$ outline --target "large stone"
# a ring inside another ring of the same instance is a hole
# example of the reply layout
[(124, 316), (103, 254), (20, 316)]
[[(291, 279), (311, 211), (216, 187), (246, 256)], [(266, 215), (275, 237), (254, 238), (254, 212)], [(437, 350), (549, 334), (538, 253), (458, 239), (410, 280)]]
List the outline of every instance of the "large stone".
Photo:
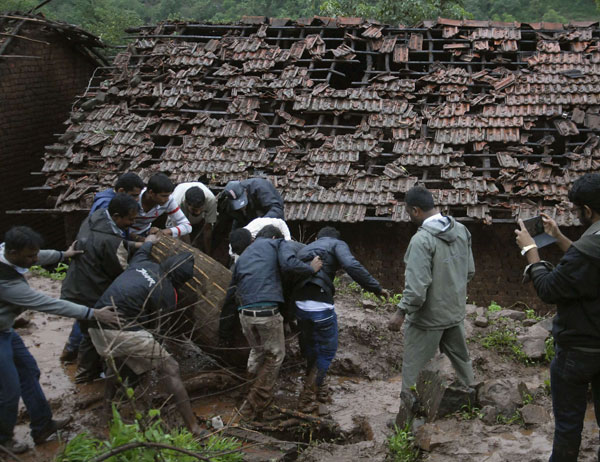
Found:
[(467, 315), (476, 314), (478, 308), (477, 305), (471, 304), (467, 304), (466, 307), (466, 313)]
[(518, 379), (509, 379), (497, 379), (486, 381), (483, 384), (478, 390), (477, 400), (481, 406), (492, 406), (496, 408), (498, 412), (506, 417), (511, 417), (522, 404), (522, 397), (524, 393), (528, 393), (526, 385)]
[(532, 404), (524, 405), (520, 411), (524, 422), (527, 425), (539, 425), (544, 424), (548, 421), (550, 417), (547, 411), (541, 406)]
[(507, 318), (519, 321), (525, 320), (527, 316), (525, 312), (514, 310), (503, 309), (503, 310), (495, 312), (490, 313), (489, 318), (494, 320), (500, 318), (500, 317)]
[(490, 425), (495, 425), (498, 414), (498, 410), (495, 407), (490, 405), (486, 405), (481, 409), (481, 413), (483, 414), (482, 420), (485, 424)]
[(434, 423), (428, 423), (418, 428), (415, 433), (415, 444), (425, 451), (430, 451), (442, 445), (456, 441), (456, 439), (460, 437), (456, 432), (449, 433), (442, 430), (439, 426)]
[(377, 302), (371, 299), (365, 299), (367, 298), (363, 299), (362, 300), (362, 305), (364, 309), (375, 310), (378, 306)]
[(539, 326), (545, 329), (550, 332), (552, 331), (552, 328), (553, 318), (545, 318), (537, 324)]
[(462, 386), (455, 378), (455, 374), (452, 366), (448, 358), (444, 355), (438, 354), (427, 365), (421, 372), (417, 380), (417, 394), (419, 402), (429, 422), (460, 410), (465, 406), (473, 406), (476, 402), (476, 390)]
[(518, 336), (517, 338), (522, 347), (523, 352), (531, 359), (542, 359), (545, 354), (545, 342), (549, 335), (548, 331), (538, 323), (528, 328), (527, 329), (524, 334)]
[(483, 316), (479, 316), (475, 319), (474, 324), (474, 325), (478, 327), (483, 328), (487, 327), (489, 324), (487, 317)]

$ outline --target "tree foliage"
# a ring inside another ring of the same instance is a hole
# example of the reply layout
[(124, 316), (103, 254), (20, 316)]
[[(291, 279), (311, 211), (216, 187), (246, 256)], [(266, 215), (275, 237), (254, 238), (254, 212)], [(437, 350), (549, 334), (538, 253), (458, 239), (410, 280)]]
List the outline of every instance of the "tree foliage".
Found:
[(600, 14), (597, 3), (600, 4), (600, 0), (532, 0), (525, 2), (521, 0), (465, 0), (465, 8), (477, 19), (489, 19), (501, 21), (537, 22), (541, 21), (566, 23), (571, 21), (594, 20), (600, 20)]
[[(600, 16), (596, 3), (600, 0), (531, 0), (527, 1), (517, 0), (217, 0), (53, 0), (39, 10), (48, 17), (78, 25), (100, 36), (108, 43), (122, 43), (123, 32), (126, 28), (143, 24), (150, 24), (169, 19), (187, 20), (202, 22), (235, 22), (245, 15), (258, 16), (300, 18), (316, 15), (337, 16), (358, 16), (387, 23), (412, 25), (425, 19), (435, 19), (439, 17), (484, 19), (531, 22), (537, 21), (566, 22), (577, 20), (599, 20)], [(39, 4), (42, 0), (0, 0), (0, 11), (28, 11)]]
[(384, 23), (413, 25), (421, 21), (438, 17), (457, 18), (465, 18), (470, 16), (463, 6), (463, 0), (378, 0), (365, 2), (353, 0), (325, 0), (321, 8), (323, 14), (330, 16), (358, 16), (376, 20)]

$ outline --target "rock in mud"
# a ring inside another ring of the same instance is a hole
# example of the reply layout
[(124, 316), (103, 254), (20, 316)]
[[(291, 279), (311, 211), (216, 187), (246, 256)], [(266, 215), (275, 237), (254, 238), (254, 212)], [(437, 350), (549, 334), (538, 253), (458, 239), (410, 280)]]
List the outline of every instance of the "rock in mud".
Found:
[(492, 425), (496, 423), (498, 415), (498, 411), (495, 407), (490, 405), (486, 405), (481, 409), (481, 413), (483, 414), (482, 420), (485, 424), (490, 425)]
[(478, 390), (478, 402), (483, 406), (491, 406), (497, 409), (499, 413), (507, 417), (511, 417), (522, 404), (522, 395), (527, 392), (527, 387), (522, 381), (515, 379), (494, 379), (485, 382)]
[(528, 328), (524, 334), (518, 336), (518, 340), (522, 347), (523, 352), (531, 359), (540, 359), (544, 357), (545, 353), (545, 343), (549, 334), (547, 330), (538, 323)]
[(548, 412), (541, 406), (532, 404), (524, 405), (520, 411), (524, 422), (527, 425), (540, 425), (546, 423), (550, 418)]
[(440, 429), (438, 425), (434, 423), (428, 423), (421, 426), (415, 431), (415, 444), (425, 451), (430, 451), (444, 444), (452, 442), (461, 436), (459, 434), (446, 432)]
[(436, 419), (458, 411), (465, 406), (471, 406), (475, 404), (476, 398), (476, 390), (459, 385), (455, 378), (455, 374), (452, 366), (448, 358), (444, 355), (438, 354), (427, 365), (419, 375), (417, 382), (417, 394), (428, 421), (432, 421)]
[(526, 313), (521, 311), (504, 309), (500, 311), (490, 313), (489, 315), (490, 319), (497, 319), (502, 317), (512, 319), (518, 321), (523, 321), (527, 317)]
[(374, 300), (368, 299), (362, 299), (362, 305), (364, 309), (371, 310), (375, 310), (378, 306), (378, 305)]
[(483, 328), (487, 327), (489, 324), (488, 318), (484, 316), (479, 316), (475, 319), (474, 324), (474, 325), (478, 327)]
[(301, 454), (297, 460), (299, 462), (344, 462), (353, 461), (385, 462), (388, 452), (386, 444), (373, 441), (363, 441), (358, 443), (345, 445), (338, 445), (329, 443), (309, 448)]

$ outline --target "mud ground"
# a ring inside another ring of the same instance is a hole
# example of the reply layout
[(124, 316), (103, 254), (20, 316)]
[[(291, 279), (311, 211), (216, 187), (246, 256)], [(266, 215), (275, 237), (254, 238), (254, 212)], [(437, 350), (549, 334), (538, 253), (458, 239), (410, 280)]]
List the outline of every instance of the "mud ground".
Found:
[[(263, 452), (247, 453), (247, 460), (262, 460), (341, 461), (390, 461), (386, 441), (392, 431), (385, 424), (395, 416), (398, 406), (401, 383), (402, 334), (387, 331), (386, 324), (392, 312), (392, 307), (376, 307), (365, 309), (359, 293), (344, 286), (337, 292), (336, 303), (340, 332), (339, 351), (331, 370), (329, 381), (333, 402), (327, 406), (332, 419), (338, 423), (340, 431), (335, 441), (312, 441), (298, 447), (307, 449), (284, 456)], [(99, 417), (101, 408), (102, 380), (86, 385), (73, 384), (74, 366), (60, 364), (59, 357), (73, 321), (69, 319), (37, 313), (27, 315), (30, 324), (18, 330), (37, 361), (41, 371), (41, 383), (56, 416), (73, 415), (73, 424), (55, 440), (35, 448), (29, 434), (27, 418), (22, 408), (15, 436), (29, 443), (32, 449), (19, 458), (25, 462), (52, 461), (63, 443), (83, 431), (99, 436), (107, 435), (106, 425)], [(423, 451), (421, 461), (437, 462), (452, 460), (465, 462), (546, 461), (550, 454), (553, 430), (552, 417), (542, 423), (526, 427), (521, 424), (487, 424), (479, 418), (468, 420), (463, 416), (449, 416), (433, 423), (431, 428), (435, 436), (429, 451)], [(467, 332), (471, 335), (470, 349), (478, 381), (509, 377), (524, 381), (534, 397), (534, 404), (542, 406), (551, 416), (551, 402), (543, 384), (549, 375), (547, 364), (527, 366), (480, 346), (476, 339), (479, 330), (467, 320)], [(227, 424), (244, 395), (238, 390), (231, 392), (194, 393), (192, 397), (195, 413), (206, 421), (219, 414)], [(292, 340), (285, 362), (275, 403), (282, 407), (293, 408), (301, 386), (302, 367), (297, 348)], [(587, 412), (579, 461), (594, 462), (599, 438), (592, 405)], [(31, 286), (57, 297), (61, 283), (33, 275), (30, 280)], [(194, 368), (194, 356), (182, 364), (182, 374)], [(287, 440), (293, 439), (293, 435), (286, 435)]]

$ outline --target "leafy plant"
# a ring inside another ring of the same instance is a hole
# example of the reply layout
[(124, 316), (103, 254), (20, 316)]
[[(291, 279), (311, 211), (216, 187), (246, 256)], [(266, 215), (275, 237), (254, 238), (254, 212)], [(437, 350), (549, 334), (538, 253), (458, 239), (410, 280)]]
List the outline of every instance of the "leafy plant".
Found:
[(394, 434), (389, 437), (388, 441), (388, 445), (391, 457), (394, 462), (415, 462), (419, 459), (420, 451), (414, 441), (414, 436), (410, 430), (410, 424), (408, 424), (402, 428), (395, 426), (394, 429)]
[(525, 364), (531, 364), (531, 360), (524, 352), (520, 344), (518, 343), (516, 333), (507, 327), (501, 327), (491, 332), (486, 336), (481, 339), (482, 346), (488, 349), (493, 349), (502, 354), (512, 357), (512, 358)]
[(488, 307), (488, 312), (497, 312), (502, 310), (502, 307), (494, 301), (491, 301), (490, 305)]
[(159, 411), (154, 409), (147, 412), (150, 424), (143, 427), (140, 423), (140, 419), (136, 419), (132, 424), (128, 424), (123, 421), (115, 406), (113, 406), (113, 418), (110, 426), (109, 437), (104, 441), (94, 438), (85, 433), (79, 434), (68, 443), (60, 454), (56, 457), (55, 462), (84, 462), (92, 460), (100, 454), (110, 451), (131, 443), (141, 443), (141, 445), (121, 452), (108, 458), (106, 462), (153, 462), (157, 460), (164, 462), (197, 462), (197, 458), (173, 449), (144, 446), (143, 443), (156, 443), (193, 452), (207, 458), (212, 462), (239, 462), (243, 460), (243, 455), (240, 450), (241, 445), (236, 439), (223, 437), (215, 435), (211, 436), (204, 445), (195, 440), (194, 436), (187, 429), (179, 429), (168, 433), (164, 430)]
[(463, 405), (460, 411), (457, 411), (455, 414), (459, 419), (463, 420), (467, 420), (482, 419), (484, 415), (480, 408), (476, 407), (470, 403), (467, 405)]
[(56, 268), (52, 271), (47, 271), (43, 266), (35, 265), (30, 267), (31, 272), (37, 275), (44, 277), (50, 278), (54, 280), (63, 280), (66, 276), (67, 271), (69, 267), (67, 264), (61, 262), (57, 264)]
[(521, 414), (520, 411), (516, 410), (514, 414), (512, 416), (508, 417), (505, 416), (501, 414), (498, 415), (496, 419), (497, 423), (509, 425), (515, 424), (516, 423), (520, 425), (524, 425), (524, 422)]
[(531, 309), (526, 309), (525, 312), (528, 320), (529, 319), (533, 319), (538, 321), (542, 320), (542, 317), (536, 315), (535, 310)]

